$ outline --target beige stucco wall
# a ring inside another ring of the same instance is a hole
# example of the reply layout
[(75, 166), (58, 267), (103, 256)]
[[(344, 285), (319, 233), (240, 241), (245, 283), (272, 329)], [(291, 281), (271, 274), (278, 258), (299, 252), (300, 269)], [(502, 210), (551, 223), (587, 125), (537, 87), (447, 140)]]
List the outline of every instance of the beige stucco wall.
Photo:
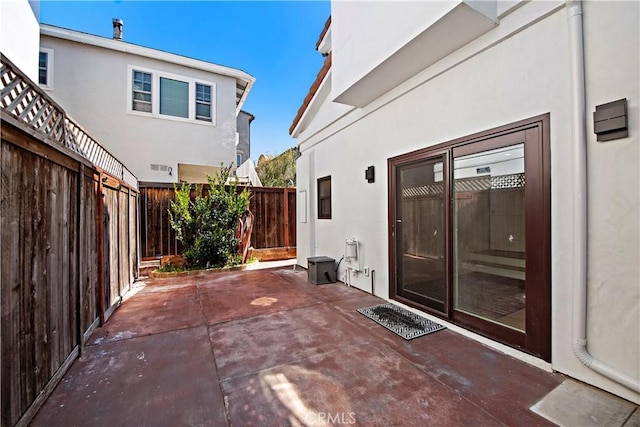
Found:
[[(218, 166), (235, 162), (236, 121), (235, 106), (235, 79), (162, 61), (42, 35), (41, 46), (53, 49), (55, 54), (53, 89), (48, 91), (50, 95), (108, 150), (134, 173), (140, 181), (163, 182), (177, 182), (178, 163), (197, 165)], [(128, 80), (130, 71), (129, 66), (138, 67), (211, 82), (216, 84), (216, 117), (215, 126), (205, 123), (176, 121), (169, 118), (152, 117), (128, 112), (129, 102)], [(173, 172), (151, 170), (150, 164), (168, 165)]]
[[(325, 100), (316, 118), (298, 136), (302, 155), (298, 161), (298, 192), (307, 191), (307, 223), (298, 223), (298, 263), (305, 266), (307, 256), (326, 255), (339, 259), (344, 253), (344, 239), (354, 237), (361, 242), (363, 265), (375, 270), (375, 293), (388, 299), (387, 158), (544, 113), (551, 113), (552, 231), (552, 368), (639, 403), (638, 395), (589, 370), (576, 359), (571, 350), (572, 280), (572, 211), (573, 207), (571, 129), (571, 77), (567, 15), (563, 2), (532, 2), (515, 9), (505, 16), (498, 27), (367, 105), (345, 114), (342, 107)], [(588, 117), (596, 105), (627, 97), (629, 105), (630, 137), (607, 143), (596, 142), (590, 117), (587, 126), (589, 165), (589, 275), (588, 347), (594, 356), (635, 378), (640, 377), (640, 218), (639, 214), (640, 170), (638, 107), (640, 92), (638, 85), (639, 7), (637, 2), (587, 2), (584, 6), (585, 51), (587, 72), (587, 103)], [(317, 220), (315, 187), (317, 177), (332, 175), (332, 220)], [(369, 292), (372, 278), (360, 274), (352, 278), (352, 285)], [(372, 164), (376, 169), (376, 183), (367, 184), (363, 171)], [(345, 276), (342, 265), (338, 278)]]

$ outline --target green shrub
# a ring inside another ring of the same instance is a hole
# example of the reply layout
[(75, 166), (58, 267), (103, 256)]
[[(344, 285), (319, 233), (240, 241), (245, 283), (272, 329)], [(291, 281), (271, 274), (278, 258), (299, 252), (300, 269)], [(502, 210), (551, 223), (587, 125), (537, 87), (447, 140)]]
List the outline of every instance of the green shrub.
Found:
[(188, 270), (184, 267), (180, 267), (171, 263), (170, 261), (163, 266), (157, 269), (156, 271), (161, 272), (180, 272)]
[(231, 168), (223, 166), (221, 171), (213, 177), (207, 176), (210, 187), (209, 193), (203, 194), (203, 187), (197, 184), (195, 188), (196, 197), (191, 201), (191, 186), (184, 182), (179, 189), (174, 184), (175, 192), (175, 200), (170, 203), (169, 214), (171, 227), (175, 230), (177, 239), (184, 245), (185, 249), (182, 255), (190, 268), (198, 267), (203, 268), (222, 267), (240, 264), (241, 257), (238, 253), (238, 241), (235, 237), (235, 232), (239, 217), (248, 210), (250, 193), (245, 189), (238, 193), (237, 180), (233, 180), (228, 184)]

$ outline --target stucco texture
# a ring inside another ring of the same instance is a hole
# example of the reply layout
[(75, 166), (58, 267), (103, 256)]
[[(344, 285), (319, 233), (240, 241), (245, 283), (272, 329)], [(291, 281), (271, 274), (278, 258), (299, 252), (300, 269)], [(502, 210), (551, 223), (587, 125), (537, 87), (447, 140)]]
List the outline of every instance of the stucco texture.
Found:
[[(327, 122), (311, 124), (300, 132), (299, 142), (302, 155), (298, 162), (298, 191), (307, 191), (308, 223), (298, 223), (298, 263), (306, 265), (306, 256), (326, 255), (339, 259), (344, 252), (344, 239), (354, 237), (361, 242), (363, 265), (375, 270), (375, 293), (388, 299), (388, 241), (387, 158), (542, 114), (550, 113), (552, 252), (552, 368), (639, 403), (640, 396), (587, 369), (574, 357), (571, 348), (572, 263), (572, 214), (573, 206), (571, 130), (571, 93), (567, 12), (562, 2), (534, 2), (523, 5), (504, 17), (498, 27), (364, 107), (344, 114), (344, 107), (325, 99), (317, 116)], [(631, 376), (640, 377), (640, 285), (639, 198), (638, 79), (638, 2), (585, 2), (584, 7), (585, 50), (587, 77), (587, 115), (599, 104), (626, 97), (629, 103), (630, 138), (606, 143), (596, 143), (591, 121), (587, 125), (589, 168), (589, 270), (588, 347), (595, 356)], [(315, 180), (330, 175), (332, 179), (332, 220), (317, 220)], [(359, 289), (371, 290), (371, 278), (358, 273), (350, 282)], [(372, 164), (376, 169), (376, 183), (368, 184), (363, 171)], [(338, 279), (345, 277), (342, 266)]]

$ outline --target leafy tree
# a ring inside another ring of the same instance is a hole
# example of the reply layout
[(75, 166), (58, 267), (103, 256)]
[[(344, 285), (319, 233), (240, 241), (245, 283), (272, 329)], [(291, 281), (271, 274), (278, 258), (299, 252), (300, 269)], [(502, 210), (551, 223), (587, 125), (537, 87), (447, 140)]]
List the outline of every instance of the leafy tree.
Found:
[(260, 156), (256, 171), (264, 187), (295, 187), (296, 183), (296, 148), (291, 148), (274, 158), (270, 158), (267, 156)]
[(171, 227), (175, 230), (177, 239), (186, 247), (183, 254), (188, 266), (194, 268), (201, 268), (220, 267), (239, 264), (241, 257), (237, 252), (238, 246), (238, 241), (235, 237), (235, 232), (239, 217), (248, 210), (250, 193), (245, 189), (239, 193), (237, 186), (237, 180), (229, 180), (231, 168), (223, 166), (221, 171), (213, 177), (207, 176), (210, 188), (207, 194), (203, 194), (203, 186), (195, 185), (195, 198), (191, 200), (191, 186), (184, 182), (179, 189), (174, 184), (175, 194), (175, 200), (170, 203), (169, 214)]

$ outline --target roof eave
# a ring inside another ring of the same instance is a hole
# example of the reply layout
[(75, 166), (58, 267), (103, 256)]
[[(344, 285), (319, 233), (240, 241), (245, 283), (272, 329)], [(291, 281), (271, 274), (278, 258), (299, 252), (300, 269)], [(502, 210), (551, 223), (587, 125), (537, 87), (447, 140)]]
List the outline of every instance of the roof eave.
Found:
[(103, 37), (45, 24), (40, 24), (40, 34), (47, 36), (126, 53), (139, 56), (158, 60), (233, 78), (238, 82), (246, 83), (246, 87), (237, 104), (237, 111), (239, 111), (243, 104), (249, 91), (255, 82), (255, 78), (249, 74), (241, 70), (183, 56), (159, 50), (137, 45), (123, 41), (110, 39)]

